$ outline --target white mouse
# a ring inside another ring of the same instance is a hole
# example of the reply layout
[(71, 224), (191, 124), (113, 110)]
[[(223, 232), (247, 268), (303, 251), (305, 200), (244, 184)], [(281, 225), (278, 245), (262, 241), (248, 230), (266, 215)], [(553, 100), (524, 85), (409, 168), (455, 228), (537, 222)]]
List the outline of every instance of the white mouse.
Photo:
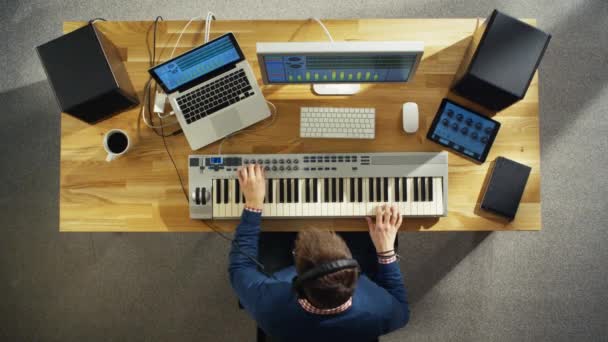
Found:
[(418, 105), (412, 102), (408, 102), (403, 104), (402, 110), (402, 114), (403, 128), (406, 133), (414, 133), (418, 130), (419, 126), (419, 116)]

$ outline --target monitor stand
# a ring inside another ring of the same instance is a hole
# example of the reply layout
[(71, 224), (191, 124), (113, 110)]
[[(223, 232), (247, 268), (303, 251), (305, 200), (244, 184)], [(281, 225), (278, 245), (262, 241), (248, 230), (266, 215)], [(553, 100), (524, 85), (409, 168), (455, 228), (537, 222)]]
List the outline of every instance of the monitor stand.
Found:
[(345, 83), (337, 84), (327, 84), (313, 84), (312, 87), (314, 92), (318, 95), (352, 95), (358, 93), (360, 89), (360, 84), (343, 84)]

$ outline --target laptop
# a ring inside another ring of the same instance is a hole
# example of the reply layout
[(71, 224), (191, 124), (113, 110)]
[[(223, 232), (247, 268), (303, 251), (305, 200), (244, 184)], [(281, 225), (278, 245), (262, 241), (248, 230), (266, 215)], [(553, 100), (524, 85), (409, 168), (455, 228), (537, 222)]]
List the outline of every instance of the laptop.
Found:
[(228, 135), (262, 120), (270, 116), (270, 112), (256, 79), (233, 34), (229, 33), (181, 55), (147, 70), (168, 96), (170, 104), (174, 111), (186, 138), (192, 150), (196, 150)]

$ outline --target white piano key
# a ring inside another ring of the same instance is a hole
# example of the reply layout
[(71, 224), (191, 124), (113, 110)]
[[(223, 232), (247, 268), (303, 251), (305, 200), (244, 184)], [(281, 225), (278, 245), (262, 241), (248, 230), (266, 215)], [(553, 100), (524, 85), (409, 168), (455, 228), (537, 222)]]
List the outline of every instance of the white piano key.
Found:
[(397, 200), (396, 202), (394, 191), (395, 183), (394, 184), (394, 179), (395, 178), (392, 177), (388, 178), (388, 203), (392, 204), (396, 204)]
[(233, 183), (234, 179), (229, 179), (228, 182), (228, 193), (229, 197), (228, 198), (228, 202), (226, 205), (226, 213), (227, 217), (234, 217), (235, 215), (236, 208), (234, 208), (235, 204), (234, 199), (234, 185)]
[(303, 216), (304, 194), (304, 188), (305, 184), (303, 179), (304, 178), (296, 179), (296, 180), (298, 188), (299, 189), (297, 198), (298, 200), (295, 205), (296, 207), (296, 214), (294, 214), (298, 217), (302, 217)]
[(266, 179), (265, 185), (266, 189), (265, 202), (264, 200), (262, 216), (269, 216), (270, 209), (271, 205), (269, 201), (269, 184), (271, 180), (270, 179)]
[(323, 179), (318, 177), (316, 186), (317, 196), (317, 201), (315, 201), (314, 209), (313, 211), (315, 214), (315, 216), (324, 216), (322, 215), (323, 201)]
[(407, 176), (406, 180), (407, 192), (407, 196), (405, 208), (405, 215), (410, 216), (414, 216), (413, 195), (413, 178)]
[(444, 208), (443, 201), (443, 197), (444, 193), (443, 188), (443, 178), (441, 177), (436, 177), (435, 180), (436, 182), (433, 187), (439, 190), (435, 192), (435, 199), (437, 206), (437, 210), (436, 215), (443, 215), (447, 210), (447, 208)]
[(277, 202), (276, 209), (276, 216), (278, 217), (282, 217), (284, 212), (284, 205), (282, 201), (281, 203), (281, 193), (282, 193), (281, 189), (283, 186), (283, 194), (284, 192), (284, 179), (277, 179), (276, 185), (277, 187), (277, 191), (276, 202)]
[(432, 211), (431, 207), (433, 203), (430, 200), (429, 178), (427, 177), (423, 177), (421, 181), (425, 182), (425, 200), (423, 203), (423, 213), (426, 217), (431, 215), (433, 210)]
[(292, 217), (297, 215), (296, 214), (295, 194), (295, 179), (290, 179), (289, 186), (290, 186), (290, 190), (291, 191), (287, 192), (291, 194), (290, 198), (292, 203), (288, 203), (288, 209), (289, 207), (288, 215)]
[(219, 181), (220, 186), (218, 190), (220, 191), (220, 200), (218, 203), (218, 216), (221, 217), (226, 217), (226, 207), (224, 203), (223, 204), (224, 196), (224, 179), (220, 179), (220, 183)]
[(272, 203), (270, 207), (270, 215), (268, 216), (275, 217), (278, 215), (277, 203), (278, 189), (277, 191), (278, 183), (277, 179), (271, 179), (272, 183), (272, 194), (273, 199)]
[(331, 183), (329, 180), (326, 185), (325, 178), (324, 179), (320, 179), (320, 183), (322, 184), (321, 189), (322, 187), (322, 191), (320, 194), (322, 206), (321, 204), (321, 216), (327, 216), (328, 214), (328, 209), (330, 196), (325, 196), (325, 191), (327, 191), (327, 194), (330, 195), (330, 193), (329, 189), (326, 189), (326, 187), (330, 187)]
[(351, 192), (352, 190), (350, 186), (351, 177), (348, 177), (344, 179), (344, 202), (342, 203), (341, 210), (342, 216), (351, 217), (349, 216), (354, 216), (353, 207), (353, 202), (350, 201)]

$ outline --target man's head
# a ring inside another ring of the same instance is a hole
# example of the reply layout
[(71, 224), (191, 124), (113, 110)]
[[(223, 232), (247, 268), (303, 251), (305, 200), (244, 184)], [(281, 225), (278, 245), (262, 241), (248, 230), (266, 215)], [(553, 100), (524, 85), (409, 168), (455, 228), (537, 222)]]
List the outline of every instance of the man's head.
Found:
[[(297, 272), (300, 275), (309, 270), (319, 265), (341, 259), (345, 259), (352, 258), (351, 252), (342, 238), (333, 232), (316, 230), (308, 230), (299, 232), (295, 245), (295, 264)], [(301, 289), (307, 300), (317, 308), (334, 308), (346, 302), (353, 295), (358, 277), (358, 269), (350, 268), (338, 271), (303, 283)]]

